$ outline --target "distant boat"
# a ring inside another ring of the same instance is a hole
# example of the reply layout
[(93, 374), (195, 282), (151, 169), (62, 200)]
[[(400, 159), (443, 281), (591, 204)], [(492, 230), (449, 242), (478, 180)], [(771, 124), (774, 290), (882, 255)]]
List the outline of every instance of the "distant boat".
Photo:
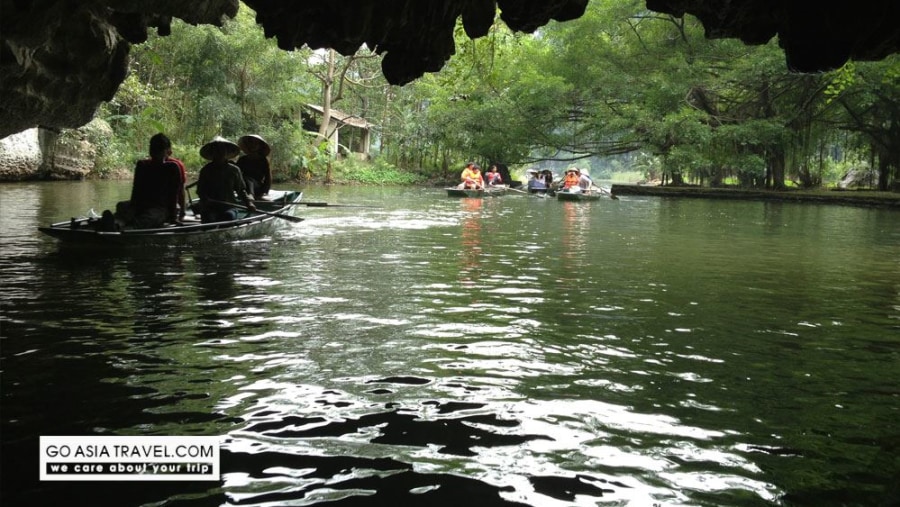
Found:
[(601, 199), (602, 193), (597, 191), (579, 192), (557, 191), (556, 194), (556, 198), (561, 201), (595, 201)]
[(271, 190), (268, 199), (254, 201), (258, 212), (244, 211), (236, 220), (220, 222), (202, 223), (199, 217), (189, 211), (182, 225), (168, 225), (159, 228), (143, 229), (103, 230), (100, 219), (93, 217), (80, 217), (38, 228), (40, 232), (60, 240), (63, 244), (75, 246), (113, 246), (120, 247), (175, 244), (196, 242), (205, 244), (217, 240), (230, 240), (264, 236), (272, 231), (274, 225), (283, 220), (298, 222), (304, 219), (290, 215), (292, 207), (300, 203), (302, 192)]
[(460, 189), (456, 187), (446, 187), (448, 197), (457, 197), (472, 198), (491, 197), (503, 195), (509, 190), (507, 186), (490, 186), (483, 189)]

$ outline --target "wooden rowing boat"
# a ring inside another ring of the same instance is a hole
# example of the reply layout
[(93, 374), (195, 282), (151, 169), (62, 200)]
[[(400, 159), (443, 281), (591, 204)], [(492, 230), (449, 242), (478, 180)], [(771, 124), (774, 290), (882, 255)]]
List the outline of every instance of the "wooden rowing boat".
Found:
[(601, 193), (596, 191), (579, 192), (556, 191), (556, 198), (561, 201), (595, 201), (600, 199), (602, 195)]
[(295, 221), (303, 220), (290, 214), (294, 205), (300, 204), (302, 192), (272, 190), (266, 200), (255, 200), (254, 204), (260, 212), (242, 211), (238, 219), (231, 221), (204, 223), (189, 210), (181, 225), (169, 225), (159, 228), (145, 229), (103, 230), (101, 219), (93, 217), (80, 217), (38, 228), (41, 232), (57, 239), (64, 244), (72, 246), (139, 246), (177, 244), (199, 242), (208, 242), (214, 240), (226, 241), (264, 236), (272, 232), (274, 226), (285, 218)]
[(509, 190), (507, 186), (490, 186), (483, 189), (460, 189), (456, 187), (446, 187), (448, 197), (480, 198), (483, 197), (493, 197), (503, 195)]

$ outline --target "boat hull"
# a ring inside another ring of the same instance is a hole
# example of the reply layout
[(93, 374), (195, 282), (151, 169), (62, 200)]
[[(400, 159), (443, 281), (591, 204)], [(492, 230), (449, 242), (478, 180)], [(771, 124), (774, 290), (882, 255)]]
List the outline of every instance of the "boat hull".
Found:
[(556, 193), (556, 198), (561, 201), (595, 201), (600, 199), (602, 194), (598, 192), (581, 193), (577, 193), (565, 192), (561, 191)]
[[(58, 240), (67, 246), (92, 247), (104, 246), (127, 247), (139, 247), (180, 244), (195, 244), (228, 241), (261, 237), (271, 234), (278, 225), (286, 220), (270, 215), (248, 213), (234, 221), (203, 223), (189, 211), (182, 225), (168, 225), (162, 228), (144, 229), (127, 229), (119, 231), (103, 231), (97, 229), (98, 221), (92, 218), (74, 218), (69, 221), (55, 223), (45, 227), (38, 227), (39, 231)], [(257, 209), (271, 213), (291, 214), (292, 208), (302, 200), (302, 192), (282, 191), (273, 191), (274, 198), (255, 201)]]
[(508, 188), (504, 186), (505, 187), (488, 187), (484, 189), (461, 189), (453, 187), (446, 188), (448, 197), (477, 198), (486, 197), (491, 197), (503, 195), (508, 192)]

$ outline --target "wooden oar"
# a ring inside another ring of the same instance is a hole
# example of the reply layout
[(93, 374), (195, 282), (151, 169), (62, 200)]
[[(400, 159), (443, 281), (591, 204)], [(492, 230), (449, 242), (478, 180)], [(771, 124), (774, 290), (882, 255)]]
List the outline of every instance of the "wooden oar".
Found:
[(602, 193), (604, 193), (610, 196), (610, 198), (614, 200), (618, 200), (618, 197), (613, 194), (612, 192), (608, 191), (607, 191), (601, 187), (594, 185), (592, 187), (598, 190)]
[(520, 190), (515, 188), (510, 187), (507, 189), (527, 195), (540, 198), (545, 198), (546, 196), (545, 194), (537, 193), (533, 193)]
[[(185, 203), (185, 208), (190, 208), (192, 205), (194, 201), (189, 189), (190, 188), (189, 186), (185, 186), (185, 191), (187, 194), (187, 200)], [(181, 213), (186, 213), (187, 209), (183, 209), (182, 208)]]
[(221, 204), (252, 212), (284, 219), (289, 221), (298, 223), (304, 221), (304, 218), (278, 213), (265, 211), (257, 209), (253, 210), (245, 206), (234, 203), (215, 200), (211, 199), (206, 199), (210, 202)]
[(342, 207), (365, 208), (383, 208), (380, 206), (358, 205), (352, 205), (332, 204), (325, 202), (299, 202), (292, 205), (301, 205), (311, 207)]

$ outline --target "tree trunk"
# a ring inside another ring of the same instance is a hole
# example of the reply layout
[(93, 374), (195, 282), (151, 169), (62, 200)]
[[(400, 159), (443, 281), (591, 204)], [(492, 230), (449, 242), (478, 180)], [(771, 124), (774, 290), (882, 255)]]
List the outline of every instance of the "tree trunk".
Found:
[(393, 129), (391, 123), (393, 118), (387, 114), (392, 108), (392, 96), (390, 87), (385, 87), (384, 92), (384, 102), (381, 120), (382, 129), (380, 137), (381, 139), (381, 152), (383, 155), (388, 154), (386, 158), (392, 162), (396, 162), (396, 157), (390, 155), (395, 152), (391, 145), (393, 141), (392, 135)]
[(900, 186), (900, 151), (900, 147), (894, 146), (890, 147), (886, 147), (882, 144), (877, 144), (880, 148), (876, 154), (878, 162), (877, 164), (878, 170), (878, 190), (883, 191), (897, 190)]
[(771, 189), (776, 190), (782, 190), (786, 189), (785, 181), (786, 163), (784, 149), (780, 146), (772, 146), (767, 152), (768, 166), (771, 171)]
[(725, 168), (721, 166), (717, 166), (712, 169), (709, 182), (709, 186), (715, 188), (723, 186), (724, 181), (725, 177)]
[[(335, 50), (329, 49), (327, 55), (327, 70), (323, 80), (322, 120), (319, 131), (321, 138), (327, 140), (329, 156), (331, 156), (331, 141), (329, 128), (331, 117), (331, 106), (334, 82), (335, 60)], [(329, 162), (327, 165), (324, 183), (328, 184), (333, 182), (332, 164), (329, 158)]]

